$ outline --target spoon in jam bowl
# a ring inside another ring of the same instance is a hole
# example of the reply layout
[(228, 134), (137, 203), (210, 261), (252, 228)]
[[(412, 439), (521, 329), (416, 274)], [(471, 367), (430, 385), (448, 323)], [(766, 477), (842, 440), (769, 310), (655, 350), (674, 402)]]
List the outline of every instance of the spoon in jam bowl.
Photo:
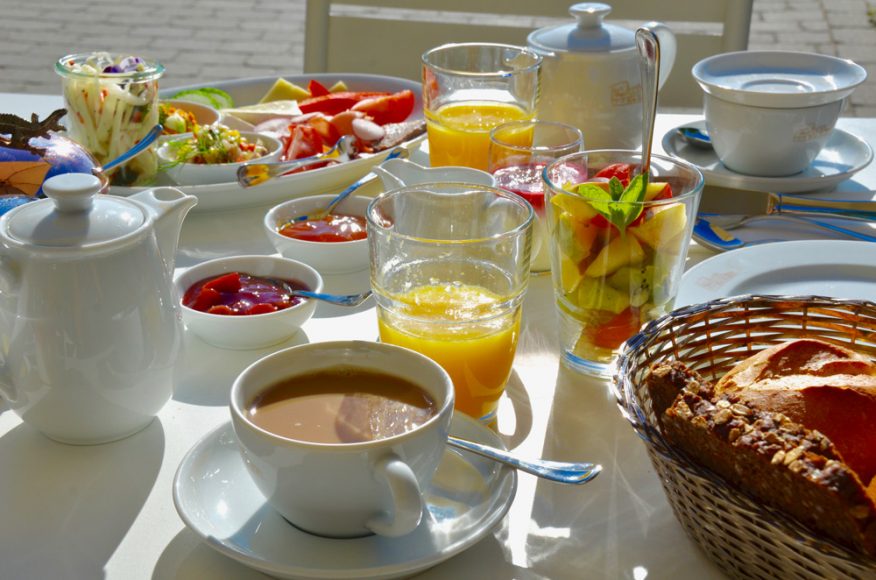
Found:
[(524, 460), (506, 451), (452, 436), (447, 436), (447, 444), (453, 447), (477, 454), (483, 457), (500, 462), (535, 476), (555, 482), (569, 484), (582, 484), (587, 483), (597, 477), (602, 470), (602, 465), (585, 462), (580, 463), (543, 460)]
[[(317, 219), (321, 219), (328, 215), (343, 201), (351, 194), (358, 189), (377, 178), (376, 172), (370, 172), (346, 188), (330, 201), (328, 205), (324, 208), (307, 215), (303, 215), (296, 217), (289, 221), (296, 222), (307, 221)], [(406, 158), (409, 154), (408, 150), (402, 147), (395, 147), (384, 160), (384, 162), (396, 158)]]
[(332, 148), (325, 152), (305, 158), (279, 162), (261, 163), (254, 162), (245, 164), (238, 169), (237, 174), (238, 183), (244, 188), (259, 185), (269, 180), (297, 169), (329, 161), (342, 163), (350, 160), (359, 153), (357, 138), (353, 135), (342, 135)]
[(342, 295), (311, 291), (295, 288), (285, 280), (276, 278), (267, 278), (286, 293), (292, 296), (314, 299), (341, 306), (355, 307), (361, 304), (371, 296), (371, 290), (360, 293), (347, 295)]

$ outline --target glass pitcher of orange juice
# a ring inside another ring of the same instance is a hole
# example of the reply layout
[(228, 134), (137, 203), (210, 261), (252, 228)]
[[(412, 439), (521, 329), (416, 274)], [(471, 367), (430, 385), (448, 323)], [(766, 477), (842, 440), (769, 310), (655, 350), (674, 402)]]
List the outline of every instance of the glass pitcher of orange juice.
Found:
[(442, 45), (423, 54), (423, 98), (428, 135), (431, 166), (457, 165), (486, 170), (488, 162), (489, 133), (492, 128), (509, 121), (532, 119), (537, 102), (541, 56), (525, 48), (499, 44), (467, 43)]

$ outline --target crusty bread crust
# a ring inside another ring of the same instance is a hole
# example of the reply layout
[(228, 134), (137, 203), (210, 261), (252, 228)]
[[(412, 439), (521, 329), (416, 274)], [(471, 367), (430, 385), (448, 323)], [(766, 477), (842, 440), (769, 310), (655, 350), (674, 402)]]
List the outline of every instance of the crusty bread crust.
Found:
[[(807, 429), (781, 413), (755, 409), (743, 403), (737, 393), (716, 394), (712, 385), (679, 362), (655, 365), (646, 379), (656, 414), (661, 417), (662, 433), (672, 445), (748, 494), (791, 515), (804, 524), (837, 541), (871, 556), (876, 556), (876, 506), (858, 477), (844, 462), (840, 454), (828, 438), (816, 430)], [(669, 407), (663, 407), (671, 392), (676, 395)]]
[(742, 402), (753, 408), (783, 413), (796, 422), (825, 434), (837, 448), (847, 464), (865, 484), (869, 484), (876, 474), (876, 370), (876, 365), (867, 358), (847, 348), (814, 339), (798, 339), (768, 348), (738, 364), (715, 384), (716, 394), (736, 393)]

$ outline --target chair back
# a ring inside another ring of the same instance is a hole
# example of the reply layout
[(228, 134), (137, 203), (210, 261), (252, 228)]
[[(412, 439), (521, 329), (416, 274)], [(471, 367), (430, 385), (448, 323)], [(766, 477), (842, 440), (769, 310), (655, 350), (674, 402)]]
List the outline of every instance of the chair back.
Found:
[[(568, 12), (573, 0), (307, 0), (304, 72), (355, 72), (390, 75), (414, 79), (421, 78), (420, 55), (430, 48), (449, 42), (495, 42), (525, 46), (529, 32), (542, 26), (574, 21)], [(698, 61), (713, 54), (747, 49), (753, 0), (674, 0), (670, 2), (642, 2), (638, 0), (610, 0), (612, 11), (607, 20), (632, 28), (647, 21), (658, 20), (670, 26), (678, 37), (678, 53), (672, 72), (661, 93), (661, 107), (702, 107), (702, 94), (691, 75), (691, 68)]]

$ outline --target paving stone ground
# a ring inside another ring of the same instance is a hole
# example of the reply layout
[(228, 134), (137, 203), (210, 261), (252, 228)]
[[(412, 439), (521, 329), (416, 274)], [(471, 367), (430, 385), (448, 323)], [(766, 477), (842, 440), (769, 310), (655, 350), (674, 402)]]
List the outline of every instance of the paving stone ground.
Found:
[[(150, 55), (169, 65), (161, 86), (171, 86), (249, 76), (298, 73), (302, 72), (305, 0), (173, 0), (0, 0), (0, 92), (51, 93), (60, 91), (60, 81), (53, 71), (53, 63), (64, 54), (97, 50)], [(750, 49), (781, 49), (817, 52), (852, 59), (867, 68), (871, 78), (854, 93), (845, 114), (876, 117), (876, 0), (755, 0), (750, 39)]]

